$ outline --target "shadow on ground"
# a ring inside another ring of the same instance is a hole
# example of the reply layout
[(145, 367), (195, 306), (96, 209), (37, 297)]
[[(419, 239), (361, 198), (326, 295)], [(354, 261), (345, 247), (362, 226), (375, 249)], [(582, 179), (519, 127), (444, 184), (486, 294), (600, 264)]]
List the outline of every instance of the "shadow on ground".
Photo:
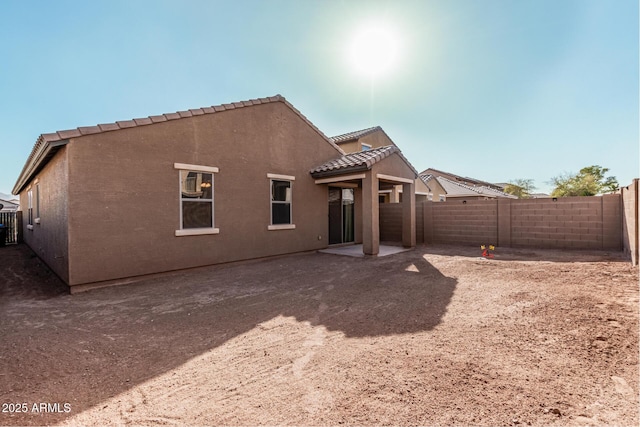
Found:
[[(621, 251), (599, 250), (580, 250), (519, 248), (501, 247), (497, 247), (492, 251), (487, 251), (494, 257), (486, 259), (493, 261), (535, 261), (558, 262), (622, 262), (626, 263), (630, 262), (630, 258)], [(458, 256), (472, 258), (483, 258), (482, 253), (481, 245), (471, 246), (449, 245), (440, 244), (438, 245), (427, 245), (421, 247), (422, 253), (426, 254), (450, 256)]]
[(380, 336), (428, 331), (440, 324), (458, 282), (444, 275), (422, 257), (424, 252), (415, 250), (383, 258), (354, 258), (323, 254), (296, 255), (262, 261), (198, 269), (154, 278), (131, 285), (101, 289), (71, 296), (65, 292), (65, 287), (26, 246), (20, 245), (0, 249), (0, 326), (0, 337), (3, 347), (0, 357), (0, 402), (70, 402), (73, 409), (71, 413), (2, 417), (0, 424), (48, 424), (62, 421), (154, 377), (174, 369), (194, 357), (218, 346), (278, 316), (285, 316), (342, 333), (348, 337)]

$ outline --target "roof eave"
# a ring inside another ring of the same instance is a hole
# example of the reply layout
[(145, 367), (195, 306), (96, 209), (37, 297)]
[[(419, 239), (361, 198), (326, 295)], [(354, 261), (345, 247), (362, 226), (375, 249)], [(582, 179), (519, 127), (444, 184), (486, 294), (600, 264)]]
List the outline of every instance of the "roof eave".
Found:
[(51, 157), (53, 157), (60, 147), (66, 145), (69, 141), (68, 139), (44, 142), (40, 147), (38, 147), (31, 157), (31, 160), (25, 165), (12, 190), (12, 194), (18, 195), (28, 184), (40, 170), (44, 167)]
[(345, 168), (339, 168), (330, 170), (315, 172), (310, 172), (312, 177), (316, 179), (328, 177), (341, 175), (354, 172), (359, 172), (366, 171), (372, 169), (365, 163), (358, 165)]

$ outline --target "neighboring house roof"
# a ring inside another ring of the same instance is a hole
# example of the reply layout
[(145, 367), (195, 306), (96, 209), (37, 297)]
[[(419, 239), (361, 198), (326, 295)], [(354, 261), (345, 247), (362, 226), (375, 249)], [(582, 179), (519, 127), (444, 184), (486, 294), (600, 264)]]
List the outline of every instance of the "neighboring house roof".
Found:
[(438, 170), (431, 168), (429, 168), (422, 172), (421, 171), (421, 175), (426, 175), (430, 174), (436, 176), (441, 176), (455, 182), (459, 182), (463, 184), (474, 186), (484, 186), (492, 188), (499, 190), (500, 189), (499, 185), (480, 180), (475, 179), (473, 178), (460, 176), (455, 174)]
[(384, 132), (380, 126), (376, 126), (369, 128), (365, 129), (351, 132), (337, 136), (331, 137), (331, 140), (337, 144), (343, 143), (349, 141), (356, 140), (362, 137), (377, 131), (381, 131)]
[(432, 191), (431, 187), (429, 184), (429, 183), (433, 178), (434, 180), (434, 176), (430, 174), (424, 174), (419, 175), (420, 180), (426, 185), (430, 192), (431, 191)]
[(310, 173), (314, 178), (342, 174), (346, 172), (362, 171), (371, 169), (374, 164), (394, 153), (400, 153), (398, 146), (386, 146), (370, 150), (347, 154), (337, 159), (325, 163), (311, 170)]
[(151, 125), (158, 123), (201, 115), (212, 114), (230, 110), (275, 102), (282, 102), (292, 110), (324, 139), (329, 143), (340, 153), (345, 154), (333, 140), (328, 137), (322, 132), (280, 94), (275, 96), (225, 104), (158, 115), (106, 124), (100, 124), (95, 126), (81, 127), (74, 129), (58, 131), (54, 133), (41, 134), (37, 140), (25, 165), (12, 191), (13, 194), (19, 194), (28, 183), (47, 163), (60, 148), (68, 143), (70, 138), (76, 138), (88, 135), (124, 129), (133, 127)]
[(0, 205), (2, 205), (1, 211), (14, 211), (18, 209), (19, 208), (19, 204), (12, 201), (1, 199), (0, 200)]
[(516, 199), (517, 197), (494, 189), (490, 187), (482, 186), (472, 186), (460, 183), (441, 176), (435, 178), (446, 192), (447, 197), (465, 197), (474, 196), (499, 197)]

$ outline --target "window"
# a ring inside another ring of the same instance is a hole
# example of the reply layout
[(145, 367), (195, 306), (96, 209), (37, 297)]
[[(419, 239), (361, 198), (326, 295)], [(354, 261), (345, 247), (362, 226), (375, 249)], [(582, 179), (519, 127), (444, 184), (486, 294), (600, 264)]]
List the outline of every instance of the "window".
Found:
[(40, 198), (39, 183), (36, 183), (35, 210), (35, 221), (36, 223), (40, 223)]
[(270, 230), (291, 229), (296, 228), (292, 221), (292, 183), (296, 177), (283, 175), (269, 174), (266, 177), (270, 178), (271, 208), (271, 220), (268, 229)]
[(33, 229), (33, 192), (30, 188), (27, 192), (28, 213), (28, 217), (27, 228), (29, 229)]
[(207, 234), (219, 234), (219, 229), (215, 228), (214, 215), (214, 173), (218, 172), (218, 169), (214, 167), (181, 164), (175, 163), (174, 168), (179, 169), (180, 191), (180, 229), (175, 232), (176, 236)]
[(372, 146), (368, 144), (362, 143), (361, 144), (361, 151), (367, 151), (372, 149)]

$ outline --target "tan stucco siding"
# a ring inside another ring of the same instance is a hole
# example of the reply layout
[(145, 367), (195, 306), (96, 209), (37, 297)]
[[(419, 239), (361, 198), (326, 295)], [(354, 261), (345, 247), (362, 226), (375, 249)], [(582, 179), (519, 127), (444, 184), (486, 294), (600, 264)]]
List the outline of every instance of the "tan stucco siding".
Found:
[(339, 144), (340, 148), (346, 153), (351, 153), (358, 152), (362, 151), (361, 145), (359, 141), (355, 140), (356, 141), (351, 141)]
[(381, 174), (393, 176), (406, 179), (415, 180), (416, 176), (412, 169), (407, 164), (396, 152), (388, 157), (377, 163), (373, 166), (372, 171), (376, 174)]
[(377, 148), (385, 146), (394, 145), (393, 143), (383, 131), (378, 130), (362, 137), (358, 140), (360, 144), (366, 144), (371, 146), (371, 148)]
[(418, 177), (415, 181), (415, 189), (416, 193), (429, 193), (429, 189), (425, 183), (419, 178)]
[[(327, 246), (328, 219), (327, 186), (316, 185), (308, 170), (341, 154), (283, 103), (271, 103), (252, 107), (82, 137), (69, 143), (71, 258), (70, 284), (75, 285), (198, 266), (317, 249)], [(180, 215), (179, 171), (174, 168), (175, 162), (220, 168), (214, 175), (214, 220), (220, 234), (176, 237)], [(270, 182), (267, 173), (295, 176), (292, 195), (292, 218), (296, 229), (270, 231)]]
[[(26, 244), (60, 277), (65, 281), (69, 280), (68, 262), (69, 262), (67, 221), (68, 215), (68, 166), (67, 151), (63, 146), (20, 194), (20, 203), (23, 214), (23, 238)], [(32, 189), (33, 211), (33, 226), (28, 226), (28, 190)], [(39, 203), (39, 215), (35, 212)]]

